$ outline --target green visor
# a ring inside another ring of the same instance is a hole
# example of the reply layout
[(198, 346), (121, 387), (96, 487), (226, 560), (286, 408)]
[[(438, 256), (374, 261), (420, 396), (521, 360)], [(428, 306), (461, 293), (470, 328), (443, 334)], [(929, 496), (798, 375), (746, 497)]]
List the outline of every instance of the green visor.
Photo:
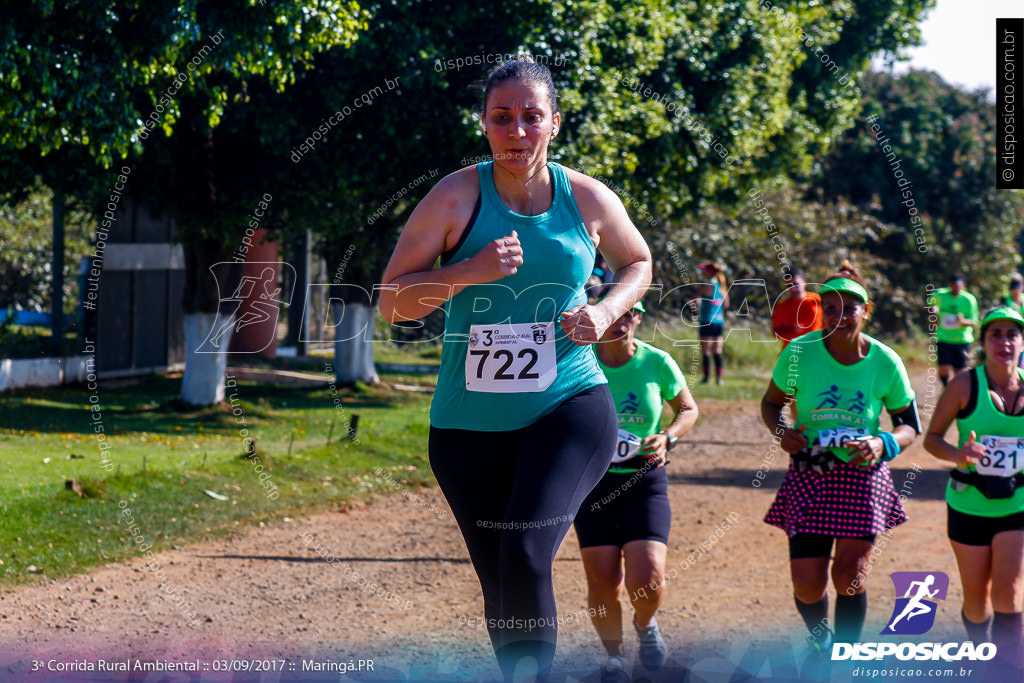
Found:
[(984, 317), (981, 324), (981, 333), (984, 334), (985, 327), (989, 324), (999, 320), (1009, 320), (1015, 323), (1024, 331), (1024, 317), (1014, 309), (1008, 306), (1001, 306), (990, 310)]
[(858, 298), (865, 303), (869, 302), (868, 293), (864, 287), (854, 280), (847, 278), (833, 278), (824, 284), (819, 291), (819, 295), (823, 295), (828, 292), (844, 292), (852, 295)]

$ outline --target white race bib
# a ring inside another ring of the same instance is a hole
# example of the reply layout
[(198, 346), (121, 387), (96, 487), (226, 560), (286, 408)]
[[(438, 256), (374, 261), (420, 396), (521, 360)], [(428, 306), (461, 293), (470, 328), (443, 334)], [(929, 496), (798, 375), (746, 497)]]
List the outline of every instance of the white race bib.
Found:
[(611, 461), (613, 464), (625, 461), (638, 455), (642, 441), (640, 437), (622, 429), (618, 429), (618, 433), (615, 454)]
[(819, 445), (827, 447), (848, 447), (847, 441), (863, 440), (871, 436), (865, 428), (842, 427), (837, 428), (825, 429), (818, 432), (818, 441)]
[(1024, 469), (1024, 439), (1020, 438), (983, 435), (977, 440), (986, 448), (986, 453), (975, 466), (977, 471), (981, 474), (1006, 477), (1011, 476)]
[(941, 317), (941, 327), (944, 329), (959, 329), (960, 325), (956, 314), (943, 314)]
[(501, 393), (541, 392), (552, 384), (557, 374), (554, 328), (554, 322), (545, 322), (471, 326), (465, 365), (466, 387), (469, 391)]

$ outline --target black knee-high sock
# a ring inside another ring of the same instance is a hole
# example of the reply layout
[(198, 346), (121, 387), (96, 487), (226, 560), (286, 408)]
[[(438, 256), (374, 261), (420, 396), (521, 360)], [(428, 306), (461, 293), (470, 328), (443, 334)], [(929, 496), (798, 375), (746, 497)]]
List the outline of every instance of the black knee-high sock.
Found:
[(814, 638), (812, 639), (822, 642), (827, 631), (827, 622), (829, 603), (828, 595), (827, 594), (818, 601), (814, 603), (804, 603), (794, 595), (794, 600), (796, 607), (808, 630)]
[(985, 622), (973, 622), (968, 619), (962, 610), (961, 612), (962, 621), (969, 637), (976, 644), (989, 641), (991, 637), (990, 632), (993, 622), (993, 618), (989, 617)]
[(866, 619), (867, 607), (867, 594), (865, 592), (851, 596), (842, 594), (837, 595), (835, 611), (835, 629), (837, 641), (851, 643), (859, 640)]
[(710, 372), (711, 360), (710, 354), (703, 354), (703, 358), (702, 361), (703, 365), (704, 381), (708, 380)]
[(723, 368), (723, 358), (721, 353), (714, 353), (714, 360), (716, 371), (716, 377), (721, 379)]
[(995, 611), (992, 628), (992, 642), (996, 645), (999, 658), (1004, 659), (1018, 669), (1022, 667), (1022, 633), (1024, 633), (1024, 612), (1007, 613)]

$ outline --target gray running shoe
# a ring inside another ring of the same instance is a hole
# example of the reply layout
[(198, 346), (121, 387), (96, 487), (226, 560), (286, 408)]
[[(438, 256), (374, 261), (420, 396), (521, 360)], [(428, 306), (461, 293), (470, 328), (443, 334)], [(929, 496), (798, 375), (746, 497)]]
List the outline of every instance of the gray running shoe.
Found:
[(600, 683), (629, 683), (631, 679), (626, 667), (624, 659), (620, 656), (611, 656), (601, 668), (600, 679)]
[(639, 653), (641, 661), (648, 670), (655, 671), (661, 668), (666, 658), (666, 647), (657, 624), (649, 628), (643, 629), (636, 628), (634, 616), (634, 624), (640, 644)]

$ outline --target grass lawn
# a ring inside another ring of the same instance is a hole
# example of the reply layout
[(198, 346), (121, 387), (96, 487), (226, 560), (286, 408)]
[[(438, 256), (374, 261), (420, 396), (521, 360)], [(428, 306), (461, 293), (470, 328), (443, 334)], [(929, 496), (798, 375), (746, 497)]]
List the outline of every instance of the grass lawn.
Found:
[[(92, 566), (137, 554), (118, 502), (130, 508), (145, 542), (162, 549), (224, 534), (241, 526), (313, 512), (394, 490), (374, 472), (376, 466), (413, 488), (433, 481), (425, 455), (430, 395), (379, 388), (337, 389), (338, 407), (328, 389), (290, 388), (239, 382), (235, 415), (221, 407), (183, 413), (160, 407), (179, 394), (180, 380), (154, 375), (137, 383), (102, 382), (97, 393), (106, 435), (111, 438), (110, 471), (104, 470), (92, 427), (89, 391), (83, 386), (46, 390), (26, 390), (0, 395), (0, 411), (4, 417), (0, 431), (0, 586), (76, 573)], [(243, 458), (245, 448), (239, 433), (244, 426), (256, 440), (260, 462), (279, 492), (275, 500), (261, 482), (254, 461)], [(357, 441), (346, 437), (348, 419), (359, 414)], [(424, 383), (424, 376), (385, 376), (388, 382)], [(64, 487), (69, 478), (84, 484), (86, 498)], [(228, 499), (209, 497), (205, 489)]]

